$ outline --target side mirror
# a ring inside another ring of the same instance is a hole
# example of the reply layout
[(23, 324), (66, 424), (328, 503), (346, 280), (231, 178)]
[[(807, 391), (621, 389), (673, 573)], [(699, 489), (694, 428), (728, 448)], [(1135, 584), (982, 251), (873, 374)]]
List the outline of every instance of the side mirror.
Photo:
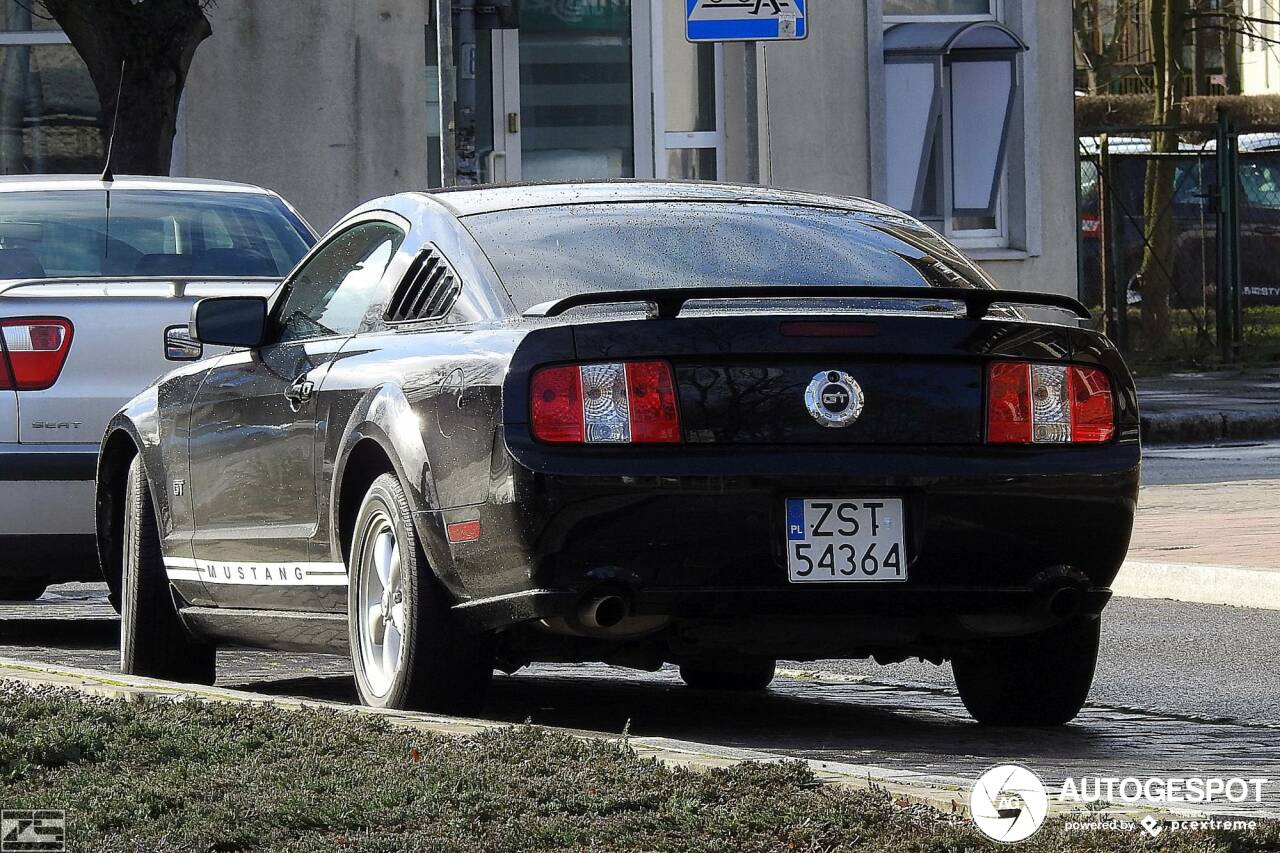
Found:
[(192, 338), (204, 344), (251, 348), (259, 346), (264, 342), (267, 316), (267, 300), (262, 297), (213, 297), (201, 299), (193, 307), (188, 330)]

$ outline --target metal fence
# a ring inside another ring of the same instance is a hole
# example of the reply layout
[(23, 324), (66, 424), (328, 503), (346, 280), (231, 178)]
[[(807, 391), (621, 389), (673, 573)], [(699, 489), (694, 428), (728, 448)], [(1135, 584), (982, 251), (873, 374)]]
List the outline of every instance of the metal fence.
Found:
[[(1136, 362), (1185, 366), (1280, 360), (1280, 132), (1238, 134), (1223, 116), (1216, 127), (1138, 128), (1079, 140), (1081, 257), (1080, 296), (1099, 318), (1099, 324)], [(1155, 137), (1169, 134), (1163, 145)]]

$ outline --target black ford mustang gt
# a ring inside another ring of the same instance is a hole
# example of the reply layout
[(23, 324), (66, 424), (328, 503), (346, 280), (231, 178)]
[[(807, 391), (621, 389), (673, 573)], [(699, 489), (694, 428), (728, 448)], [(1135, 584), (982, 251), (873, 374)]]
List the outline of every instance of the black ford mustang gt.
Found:
[(128, 673), (209, 682), (218, 643), (351, 653), (361, 700), (377, 706), (447, 710), (476, 709), (495, 667), (510, 671), (533, 661), (604, 661), (651, 669), (671, 661), (692, 688), (763, 689), (778, 659), (850, 658), (951, 660), (962, 698), (978, 721), (1008, 724), (1062, 724), (1080, 711), (1093, 676), (1101, 613), (1129, 543), (1141, 456), (1134, 382), (1106, 338), (1080, 327), (1088, 312), (1068, 297), (1000, 291), (953, 247), (913, 219), (871, 202), (726, 185), (606, 183), (489, 188), (380, 198), (352, 212), (300, 264), (273, 298), (206, 298), (193, 311), (193, 335), (236, 350), (170, 373), (126, 405), (106, 431), (98, 476), (98, 532), (104, 570), (122, 609), (122, 668)]

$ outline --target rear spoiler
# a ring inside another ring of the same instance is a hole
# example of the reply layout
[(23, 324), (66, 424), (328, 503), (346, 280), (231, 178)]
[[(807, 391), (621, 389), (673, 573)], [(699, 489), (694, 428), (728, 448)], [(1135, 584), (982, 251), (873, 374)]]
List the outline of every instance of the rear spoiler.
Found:
[(1012, 304), (1064, 309), (1083, 319), (1093, 319), (1090, 311), (1076, 299), (1066, 295), (989, 289), (906, 286), (876, 286), (754, 285), (732, 287), (686, 287), (581, 293), (536, 305), (523, 312), (525, 317), (555, 317), (582, 306), (627, 303), (647, 303), (651, 319), (669, 319), (677, 317), (688, 302), (696, 300), (722, 301), (783, 298), (872, 299), (877, 298), (964, 302), (968, 320), (984, 319), (994, 304)]

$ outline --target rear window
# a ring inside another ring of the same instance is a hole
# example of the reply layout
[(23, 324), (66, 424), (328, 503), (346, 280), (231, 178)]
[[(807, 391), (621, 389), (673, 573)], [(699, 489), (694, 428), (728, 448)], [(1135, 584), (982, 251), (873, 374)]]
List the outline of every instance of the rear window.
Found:
[(934, 232), (906, 218), (887, 218), (860, 212), (790, 205), (683, 202), (570, 205), (512, 210), (467, 216), (464, 221), (492, 262), (516, 306), (523, 311), (536, 304), (579, 293), (668, 287), (757, 285), (761, 284), (992, 287), (985, 275)]
[(95, 190), (0, 193), (0, 279), (27, 278), (123, 276), (197, 276), (284, 277), (315, 240), (302, 223), (274, 196), (246, 193), (121, 190), (111, 192), (109, 217), (106, 192)]

